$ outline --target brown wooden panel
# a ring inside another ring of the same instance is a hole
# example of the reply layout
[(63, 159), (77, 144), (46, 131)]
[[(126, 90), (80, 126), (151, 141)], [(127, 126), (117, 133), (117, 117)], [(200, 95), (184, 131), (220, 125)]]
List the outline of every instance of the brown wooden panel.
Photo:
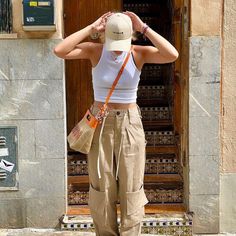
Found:
[[(67, 123), (68, 133), (72, 129), (75, 124), (82, 118), (88, 107), (92, 104), (93, 100), (93, 93), (91, 75), (91, 65), (89, 61), (83, 60), (66, 60), (65, 67), (66, 65), (66, 89), (67, 111)], [(121, 0), (71, 0), (69, 1), (64, 1), (64, 19), (65, 37), (66, 37), (91, 23), (103, 14), (108, 11), (113, 10), (121, 10)], [(87, 38), (86, 40), (92, 40)]]
[(174, 118), (174, 122), (175, 132), (179, 134), (181, 133), (181, 81), (181, 58), (182, 54), (181, 50), (182, 44), (182, 0), (174, 0), (174, 10), (175, 14), (174, 14), (172, 22), (173, 22), (174, 43), (174, 44), (176, 48), (179, 53), (179, 58), (175, 61), (174, 66), (175, 66), (174, 73), (174, 109), (173, 107), (174, 115), (173, 113)]
[(146, 147), (146, 152), (149, 153), (177, 153), (177, 147), (175, 146), (157, 146), (155, 147)]

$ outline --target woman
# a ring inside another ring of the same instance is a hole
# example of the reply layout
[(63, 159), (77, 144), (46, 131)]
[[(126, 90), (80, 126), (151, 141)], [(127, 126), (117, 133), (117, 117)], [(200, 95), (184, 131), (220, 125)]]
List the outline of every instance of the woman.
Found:
[[(145, 63), (169, 63), (175, 61), (178, 57), (178, 53), (174, 47), (164, 38), (144, 23), (137, 15), (132, 12), (127, 11), (123, 13), (114, 13), (108, 12), (102, 16), (92, 24), (72, 34), (66, 38), (55, 47), (54, 52), (57, 56), (66, 59), (89, 59), (92, 65), (92, 69), (94, 96), (95, 101), (91, 108), (92, 113), (96, 114), (104, 103), (108, 92), (121, 67), (126, 56), (129, 50), (131, 50), (131, 54), (119, 81), (112, 95), (108, 104), (108, 115), (103, 119), (103, 124), (97, 127), (94, 136), (91, 149), (88, 155), (88, 164), (90, 188), (89, 189), (89, 205), (95, 227), (96, 235), (107, 236), (115, 235), (130, 236), (137, 236), (141, 234), (141, 222), (144, 215), (144, 205), (148, 203), (143, 186), (145, 162), (145, 148), (146, 144), (145, 135), (143, 128), (140, 109), (136, 103), (138, 85), (142, 68)], [(154, 46), (145, 46), (133, 45), (131, 48), (131, 40), (133, 31), (137, 31), (142, 33), (152, 42)], [(105, 43), (81, 42), (90, 35), (100, 34), (105, 32)], [(121, 223), (120, 232), (118, 231), (116, 202), (120, 202)]]

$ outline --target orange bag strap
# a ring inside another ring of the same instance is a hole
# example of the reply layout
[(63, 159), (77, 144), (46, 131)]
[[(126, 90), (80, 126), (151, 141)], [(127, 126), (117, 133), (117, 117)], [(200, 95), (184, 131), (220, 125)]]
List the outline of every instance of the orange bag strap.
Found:
[(121, 76), (128, 61), (132, 50), (132, 44), (131, 47), (120, 69), (116, 78), (113, 83), (111, 88), (106, 98), (105, 104), (100, 108), (101, 112), (104, 113), (107, 107), (107, 105), (112, 94)]

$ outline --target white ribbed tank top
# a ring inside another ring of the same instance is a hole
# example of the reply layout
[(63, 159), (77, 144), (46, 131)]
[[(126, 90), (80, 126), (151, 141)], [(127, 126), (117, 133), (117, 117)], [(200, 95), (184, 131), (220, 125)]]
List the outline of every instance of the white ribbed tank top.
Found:
[[(105, 102), (108, 93), (121, 67), (128, 52), (123, 52), (118, 56), (116, 61), (114, 56), (115, 54), (110, 51), (108, 51), (103, 47), (102, 53), (98, 63), (96, 66), (92, 68), (92, 78), (94, 94), (94, 98), (96, 101)], [(137, 96), (138, 85), (140, 78), (141, 73), (137, 68), (134, 62), (132, 54), (130, 57), (122, 74), (109, 101), (109, 102), (114, 103), (131, 103), (136, 102)]]

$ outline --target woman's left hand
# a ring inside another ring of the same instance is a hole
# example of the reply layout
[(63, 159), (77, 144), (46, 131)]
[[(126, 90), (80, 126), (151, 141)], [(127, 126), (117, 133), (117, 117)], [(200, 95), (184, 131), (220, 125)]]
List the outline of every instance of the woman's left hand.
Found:
[(124, 11), (126, 12), (122, 12), (127, 15), (128, 15), (131, 19), (133, 26), (133, 30), (135, 31), (142, 32), (144, 24), (144, 23), (135, 13), (128, 11)]

